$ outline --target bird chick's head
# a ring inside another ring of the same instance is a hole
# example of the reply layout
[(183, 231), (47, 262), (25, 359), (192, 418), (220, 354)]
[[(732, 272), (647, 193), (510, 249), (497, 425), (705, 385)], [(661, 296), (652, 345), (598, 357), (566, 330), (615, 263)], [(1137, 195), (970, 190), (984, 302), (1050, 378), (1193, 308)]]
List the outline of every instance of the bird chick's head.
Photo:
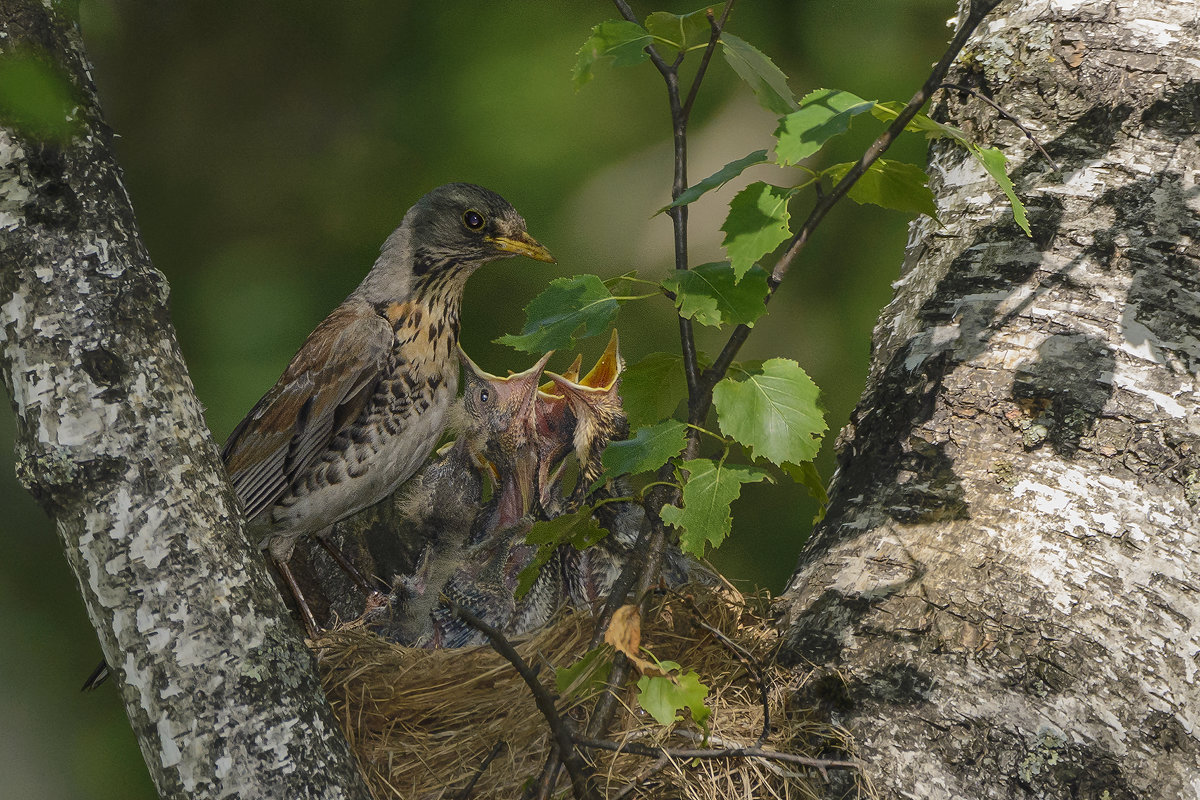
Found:
[(465, 374), (463, 404), (467, 425), (474, 436), (487, 442), (488, 448), (503, 459), (536, 439), (534, 408), (539, 376), (551, 353), (547, 354), (528, 370), (502, 377), (487, 373), (472, 361), (460, 347), (458, 352)]
[(618, 333), (614, 328), (607, 347), (593, 368), (578, 382), (569, 376), (547, 372), (559, 394), (563, 396), (576, 420), (574, 435), (577, 452), (585, 450), (585, 444), (601, 438), (605, 444), (610, 440), (623, 437), (627, 432), (627, 424), (619, 393), (620, 377), (624, 367), (624, 360), (619, 351)]
[(479, 455), (491, 463), (500, 476), (502, 516), (507, 520), (515, 520), (529, 511), (535, 501), (538, 460), (538, 444), (535, 405), (538, 389), (538, 379), (546, 362), (552, 353), (548, 353), (529, 369), (506, 377), (495, 376), (482, 370), (459, 348), (465, 376), (463, 403), (472, 439)]

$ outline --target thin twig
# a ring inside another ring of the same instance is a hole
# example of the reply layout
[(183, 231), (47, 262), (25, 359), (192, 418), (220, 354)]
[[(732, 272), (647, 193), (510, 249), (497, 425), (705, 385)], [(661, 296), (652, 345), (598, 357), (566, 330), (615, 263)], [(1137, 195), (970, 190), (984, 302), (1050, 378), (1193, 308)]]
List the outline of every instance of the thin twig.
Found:
[(1060, 171), (1056, 163), (1034, 136), (1019, 119), (990, 98), (978, 91), (962, 84), (944, 82), (939, 85), (938, 89), (947, 89), (960, 91), (970, 94), (993, 108), (1004, 118), (1016, 126), (1035, 147), (1046, 160), (1054, 171)]
[[(829, 193), (820, 198), (777, 262), (768, 281), (768, 302), (781, 283), (792, 263), (831, 208), (846, 195), (851, 187), (890, 146), (942, 82), (967, 40), (986, 15), (998, 4), (1000, 0), (973, 0), (967, 15), (952, 41), (926, 81), (892, 123), (875, 141)], [(750, 328), (745, 325), (737, 325), (718, 357), (702, 376), (703, 395), (699, 410), (706, 414), (712, 398), (712, 388), (722, 379), (749, 334)]]
[(710, 24), (711, 35), (686, 99), (682, 106), (682, 111), (685, 116), (689, 116), (698, 93), (699, 88), (728, 19), (735, 0), (730, 0), (726, 4), (720, 20), (716, 20), (711, 9), (707, 10), (706, 15)]
[(641, 567), (644, 563), (652, 532), (652, 527), (649, 522), (649, 518), (644, 518), (636, 540), (618, 578), (614, 581), (605, 604), (596, 619), (592, 638), (589, 644), (589, 649), (595, 648), (602, 640), (609, 621), (617, 609), (625, 603), (626, 598), (638, 580)]
[(644, 769), (635, 776), (620, 790), (612, 798), (612, 800), (623, 800), (639, 788), (641, 784), (661, 771), (673, 761), (668, 754), (663, 754), (660, 758)]
[[(667, 88), (672, 125), (674, 160), (672, 199), (677, 199), (687, 188), (686, 132), (692, 106), (723, 27), (727, 20), (733, 3), (728, 2), (718, 23), (710, 15), (711, 37), (689, 91), (687, 102), (681, 102), (678, 69), (683, 60), (683, 49), (673, 64), (667, 64), (653, 45), (647, 45), (645, 49), (653, 63), (663, 77)], [(688, 405), (691, 410), (701, 399), (701, 382), (692, 321), (680, 315), (678, 321), (685, 376), (688, 389)], [(667, 211), (673, 222), (675, 265), (676, 270), (688, 270), (688, 235), (687, 231), (688, 211), (685, 205), (675, 207)], [(626, 21), (637, 23), (637, 19), (626, 0), (612, 0)], [(694, 441), (697, 435), (689, 431), (689, 441)]]
[(443, 600), (453, 613), (473, 628), (484, 634), (497, 652), (509, 661), (528, 686), (538, 707), (548, 724), (560, 751), (560, 756), (571, 780), (575, 796), (580, 800), (598, 800), (599, 796), (593, 782), (589, 767), (575, 748), (569, 722), (558, 713), (554, 700), (525, 661), (502, 633), (450, 598), (443, 596)]
[(557, 784), (560, 771), (562, 767), (562, 763), (559, 757), (560, 752), (557, 746), (553, 745), (536, 784), (536, 793), (532, 795), (534, 800), (549, 800)]
[(713, 626), (704, 621), (702, 613), (692, 598), (671, 590), (670, 594), (683, 602), (694, 615), (696, 624), (713, 635), (720, 642), (733, 653), (735, 658), (744, 666), (758, 687), (764, 716), (760, 734), (753, 747), (760, 748), (769, 738), (771, 727), (768, 684), (763, 671), (751, 653)]
[(501, 740), (496, 743), (490, 753), (482, 762), (469, 782), (461, 791), (454, 796), (454, 800), (468, 800), (476, 785), (492, 762), (508, 746), (506, 741)]
[[(527, 783), (520, 800), (548, 800), (553, 789), (553, 785), (557, 780), (558, 771), (561, 765), (557, 758), (558, 752), (557, 746), (552, 740), (549, 753), (536, 781)], [(550, 779), (553, 772), (553, 780)]]
[(854, 761), (819, 759), (755, 747), (715, 749), (691, 749), (654, 747), (632, 742), (622, 743), (604, 740), (578, 738), (575, 742), (578, 746), (589, 749), (596, 749), (639, 756), (660, 758), (664, 756), (682, 760), (694, 759), (719, 760), (741, 758), (759, 758), (771, 761), (779, 761), (822, 770), (829, 769), (861, 769), (862, 763)]
[[(645, 572), (643, 568), (647, 562), (646, 554), (656, 535), (647, 519), (633, 552), (635, 556), (628, 559), (610, 594), (601, 616), (597, 621), (592, 642), (592, 648), (601, 640), (614, 611), (622, 604), (629, 591)], [(617, 652), (605, 686), (591, 713), (585, 730), (588, 736), (600, 737), (606, 734), (618, 707), (618, 696), (629, 675), (630, 663), (623, 653)]]
[[(665, 76), (667, 72), (673, 69), (671, 65), (666, 63), (652, 43), (644, 48), (649, 54), (651, 61), (658, 70)], [(625, 20), (639, 24), (638, 19), (628, 4), (625, 0), (613, 0), (614, 4)]]

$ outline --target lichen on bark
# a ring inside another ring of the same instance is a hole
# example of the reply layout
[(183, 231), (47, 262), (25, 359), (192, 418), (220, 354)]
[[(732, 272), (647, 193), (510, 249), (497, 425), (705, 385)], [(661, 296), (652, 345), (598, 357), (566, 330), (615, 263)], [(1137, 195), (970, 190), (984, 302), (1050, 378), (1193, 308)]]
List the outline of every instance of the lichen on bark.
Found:
[(168, 287), (143, 248), (112, 152), (112, 134), (102, 119), (78, 33), (60, 3), (0, 2), (0, 48), (48, 63), (68, 81), (79, 105), (69, 111), (77, 124), (64, 140), (40, 140), (11, 118), (0, 123), (0, 365), (17, 420), (18, 477), (53, 518), (107, 660), (116, 669), (127, 711), (161, 797), (368, 797), (356, 765), (325, 701), (308, 652), (265, 575), (260, 556), (244, 536), (233, 497), (178, 349), (167, 311)]
[(876, 325), (870, 380), (840, 444), (829, 515), (813, 537), (785, 596), (785, 658), (816, 666), (817, 677), (799, 700), (855, 733), (874, 785), (887, 797), (956, 798), (1196, 797), (1200, 751), (1200, 510), (1193, 479), (1200, 464), (1200, 209), (1196, 63), (1200, 63), (1200, 37), (1191, 3), (1151, 0), (1126, 2), (1003, 2), (969, 45), (951, 79), (991, 97), (1030, 128), (1062, 171), (1055, 172), (1016, 128), (968, 92), (944, 91), (936, 115), (1003, 149), (1034, 230), (1030, 239), (1017, 228), (999, 190), (962, 150), (940, 142), (932, 148), (930, 169), (940, 220), (914, 222), (895, 296)]

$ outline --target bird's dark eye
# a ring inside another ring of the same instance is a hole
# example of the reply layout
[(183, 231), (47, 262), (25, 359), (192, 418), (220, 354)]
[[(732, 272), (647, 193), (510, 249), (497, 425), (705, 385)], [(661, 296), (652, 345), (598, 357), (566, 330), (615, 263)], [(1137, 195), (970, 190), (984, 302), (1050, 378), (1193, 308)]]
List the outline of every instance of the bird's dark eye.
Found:
[(463, 222), (470, 230), (480, 230), (484, 224), (484, 218), (480, 213), (474, 210), (467, 210), (463, 215)]
[(484, 388), (480, 390), (479, 395), (479, 399), (481, 403), (486, 403), (489, 398), (489, 394), (488, 389)]

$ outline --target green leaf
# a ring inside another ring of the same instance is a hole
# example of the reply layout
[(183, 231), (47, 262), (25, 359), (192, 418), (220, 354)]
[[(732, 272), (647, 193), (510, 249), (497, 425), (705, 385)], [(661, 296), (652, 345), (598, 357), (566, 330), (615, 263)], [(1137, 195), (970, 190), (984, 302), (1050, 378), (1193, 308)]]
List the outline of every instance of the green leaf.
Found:
[(798, 464), (786, 463), (781, 465), (783, 471), (797, 483), (807, 488), (810, 495), (819, 503), (819, 509), (813, 520), (814, 525), (824, 518), (829, 501), (825, 484), (813, 462), (809, 461)]
[(520, 335), (506, 335), (494, 340), (518, 350), (540, 355), (550, 350), (575, 347), (579, 329), (584, 328), (581, 338), (598, 335), (606, 331), (615, 318), (618, 310), (618, 303), (601, 279), (594, 275), (586, 274), (553, 279), (547, 288), (526, 306), (526, 323)]
[[(870, 204), (907, 213), (920, 213), (936, 219), (936, 207), (932, 194), (927, 185), (928, 177), (922, 168), (904, 162), (888, 161), (881, 158), (873, 162), (866, 173), (849, 189), (848, 196), (857, 203)], [(854, 163), (844, 163), (831, 166), (822, 172), (836, 185), (847, 173)]]
[(554, 670), (557, 694), (568, 698), (578, 696), (600, 687), (606, 682), (611, 671), (612, 661), (603, 657), (611, 652), (607, 647), (601, 646), (591, 650), (572, 666)]
[(686, 395), (687, 387), (681, 356), (664, 353), (652, 353), (637, 363), (626, 368), (621, 377), (620, 394), (624, 410), (631, 428), (645, 427), (672, 415)]
[(649, 54), (645, 50), (646, 46), (652, 44), (652, 37), (645, 29), (635, 23), (623, 20), (609, 20), (594, 27), (589, 37), (578, 52), (576, 64), (572, 75), (576, 91), (592, 79), (595, 67), (610, 60), (616, 66), (633, 66), (649, 58)]
[(681, 316), (705, 325), (717, 327), (723, 324), (745, 324), (752, 327), (754, 323), (766, 310), (764, 299), (768, 292), (768, 274), (760, 267), (754, 264), (740, 281), (727, 261), (698, 265), (690, 270), (678, 270), (661, 284), (675, 295), (675, 304)]
[(686, 444), (687, 424), (676, 420), (668, 420), (657, 425), (640, 428), (632, 439), (610, 442), (602, 455), (602, 462), (605, 469), (610, 475), (636, 474), (656, 470), (672, 458), (678, 456)]
[[(965, 132), (953, 126), (937, 122), (924, 114), (918, 113), (913, 118), (905, 127), (906, 132), (924, 133), (929, 139), (948, 138), (956, 140), (964, 145), (971, 144)], [(901, 111), (905, 108), (907, 104), (895, 101), (877, 103), (872, 111), (873, 116), (885, 122), (890, 122), (896, 119)]]
[(734, 70), (751, 88), (762, 106), (779, 115), (788, 114), (798, 108), (795, 98), (787, 84), (787, 76), (765, 55), (747, 42), (725, 31), (721, 36), (722, 51), (726, 60)]
[(532, 560), (519, 574), (515, 595), (518, 600), (523, 598), (539, 577), (542, 567), (548, 562), (558, 547), (569, 543), (578, 550), (583, 550), (598, 542), (608, 535), (608, 531), (600, 527), (592, 516), (592, 509), (585, 507), (571, 513), (562, 515), (551, 520), (535, 522), (526, 535), (525, 543), (539, 547)]
[(795, 165), (818, 151), (830, 139), (845, 132), (848, 128), (852, 117), (872, 110), (876, 104), (845, 91), (820, 89), (810, 93), (801, 100), (799, 109), (783, 118), (774, 134), (777, 139), (775, 150), (777, 158), (783, 165)]
[[(700, 681), (697, 673), (690, 670), (674, 677), (660, 677), (642, 676), (638, 682), (638, 704), (665, 727), (681, 719), (677, 713), (684, 708), (690, 709), (694, 721), (703, 727), (711, 712), (703, 703), (709, 692), (708, 687)], [(663, 661), (658, 664), (664, 668), (676, 670), (681, 669), (675, 662)]]
[(703, 558), (706, 542), (718, 548), (731, 531), (732, 521), (729, 504), (739, 497), (742, 483), (771, 480), (769, 473), (759, 467), (730, 465), (708, 459), (693, 459), (679, 465), (690, 474), (683, 487), (682, 497), (683, 507), (665, 506), (660, 511), (662, 520), (680, 530), (680, 544), (683, 551)]
[(754, 457), (764, 457), (776, 464), (810, 462), (819, 449), (822, 435), (827, 428), (823, 415), (817, 405), (818, 388), (795, 361), (775, 357), (759, 366), (743, 365), (744, 378), (725, 377), (714, 389), (713, 398), (721, 431), (750, 449)]
[(790, 236), (788, 203), (795, 191), (761, 182), (757, 182), (748, 186), (736, 195), (730, 203), (730, 210), (721, 228), (726, 234), (722, 243), (728, 255), (736, 277), (740, 280), (759, 259), (772, 251)]
[(668, 45), (676, 51), (672, 53), (662, 52), (663, 57), (670, 62), (678, 52), (706, 44), (711, 38), (712, 29), (706, 14), (711, 9), (715, 18), (719, 19), (723, 9), (723, 3), (678, 16), (667, 12), (653, 12), (645, 19), (645, 28), (658, 41)]
[(973, 144), (970, 148), (972, 153), (983, 165), (987, 171), (997, 183), (1008, 199), (1012, 207), (1015, 220), (1027, 236), (1031, 236), (1031, 231), (1023, 205), (1015, 193), (1013, 185), (1006, 172), (1006, 158), (1003, 152), (996, 148), (982, 148)]
[[(994, 148), (984, 148), (969, 139), (965, 133), (956, 127), (939, 123), (922, 114), (917, 114), (911, 122), (905, 127), (906, 131), (924, 132), (928, 138), (950, 138), (967, 149), (970, 154), (978, 160), (997, 183), (1008, 199), (1012, 208), (1015, 220), (1027, 236), (1032, 236), (1024, 206), (1015, 193), (1013, 185), (1006, 172), (1006, 158), (1001, 150)], [(894, 102), (877, 104), (873, 112), (876, 117), (886, 120), (895, 120), (904, 104)]]
[(754, 152), (742, 158), (729, 163), (716, 172), (686, 190), (675, 200), (671, 204), (660, 209), (657, 213), (661, 213), (667, 209), (691, 203), (709, 191), (721, 187), (730, 180), (739, 175), (747, 168), (767, 161), (767, 150), (763, 149)]

